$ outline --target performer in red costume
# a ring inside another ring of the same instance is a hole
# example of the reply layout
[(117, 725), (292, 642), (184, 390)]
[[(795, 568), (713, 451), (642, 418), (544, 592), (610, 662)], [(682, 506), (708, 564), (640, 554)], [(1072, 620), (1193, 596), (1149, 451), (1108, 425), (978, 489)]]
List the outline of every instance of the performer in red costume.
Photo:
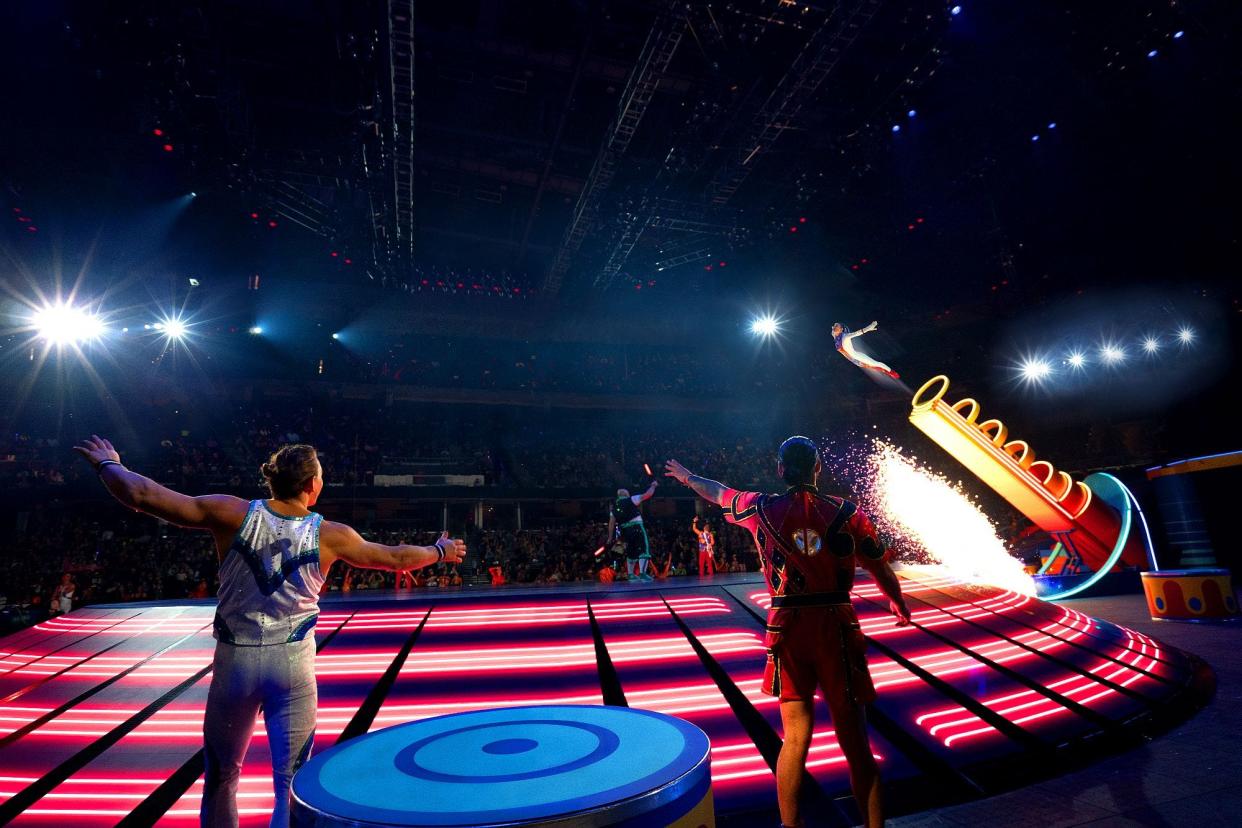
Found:
[(890, 600), (890, 608), (900, 627), (909, 623), (909, 611), (870, 521), (851, 501), (819, 494), (816, 485), (822, 468), (814, 442), (796, 435), (783, 442), (778, 452), (777, 473), (790, 487), (781, 495), (737, 491), (717, 482), (694, 475), (674, 459), (666, 462), (666, 474), (694, 490), (700, 497), (723, 508), (726, 520), (752, 532), (772, 599), (765, 642), (769, 652), (762, 690), (780, 699), (784, 741), (777, 765), (778, 802), (783, 826), (802, 826), (797, 798), (812, 735), (814, 687), (821, 687), (830, 710), (837, 739), (849, 764), (852, 790), (868, 828), (884, 824), (879, 772), (868, 741), (863, 706), (876, 698), (865, 655), (866, 642), (849, 598), (857, 564), (867, 569)]
[(714, 538), (709, 524), (705, 522), (700, 526), (700, 518), (696, 515), (692, 521), (692, 530), (696, 536), (698, 543), (698, 565), (700, 577), (714, 575), (715, 571), (714, 550)]

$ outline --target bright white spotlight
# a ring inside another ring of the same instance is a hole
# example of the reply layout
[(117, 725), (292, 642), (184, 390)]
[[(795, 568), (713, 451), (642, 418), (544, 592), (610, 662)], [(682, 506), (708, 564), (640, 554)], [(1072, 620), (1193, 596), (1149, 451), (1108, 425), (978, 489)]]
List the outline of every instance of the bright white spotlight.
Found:
[(1195, 332), (1191, 327), (1184, 326), (1179, 329), (1177, 336), (1180, 343), (1184, 345), (1188, 345), (1194, 342), (1196, 336)]
[(1125, 351), (1116, 345), (1109, 344), (1102, 347), (1100, 353), (1103, 360), (1106, 364), (1113, 365), (1122, 362), (1125, 358)]
[(1023, 360), (1020, 369), (1023, 380), (1028, 383), (1036, 384), (1041, 383), (1051, 375), (1052, 371), (1052, 367), (1048, 361), (1041, 357), (1033, 357)]
[(1151, 336), (1149, 336), (1144, 338), (1142, 345), (1144, 352), (1150, 355), (1156, 354), (1160, 348), (1159, 340)]
[(263, 332), (263, 328), (257, 325), (253, 326), (248, 330), (251, 335), (261, 335)]
[(51, 344), (58, 346), (83, 343), (100, 337), (106, 329), (101, 319), (87, 310), (71, 306), (62, 302), (42, 308), (34, 313), (31, 320), (39, 337)]
[(339, 340), (341, 335), (337, 332), (335, 332), (331, 334), (331, 338), (334, 340)]
[(769, 337), (775, 335), (779, 329), (779, 325), (776, 319), (771, 316), (764, 316), (754, 319), (751, 325), (751, 330), (753, 334), (760, 336)]
[(174, 317), (170, 317), (156, 324), (156, 328), (162, 331), (169, 340), (179, 340), (185, 337), (188, 331), (188, 326), (181, 319)]
[(1082, 369), (1086, 363), (1086, 355), (1079, 351), (1075, 351), (1068, 354), (1067, 361), (1070, 366), (1075, 369)]

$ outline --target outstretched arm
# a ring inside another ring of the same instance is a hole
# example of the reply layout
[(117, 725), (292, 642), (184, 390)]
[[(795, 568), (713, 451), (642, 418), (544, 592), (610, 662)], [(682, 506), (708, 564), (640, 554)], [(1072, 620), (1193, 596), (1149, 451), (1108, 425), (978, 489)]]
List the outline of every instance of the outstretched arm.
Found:
[(646, 501), (652, 497), (658, 485), (658, 481), (653, 479), (647, 490), (639, 496), (638, 502)]
[(848, 341), (860, 336), (876, 330), (878, 327), (878, 323), (874, 321), (858, 331), (851, 332), (844, 335), (843, 341)]
[(716, 481), (694, 475), (676, 460), (667, 460), (666, 465), (666, 475), (689, 487), (700, 497), (718, 506), (723, 505), (724, 497), (727, 487)]
[(463, 541), (449, 538), (447, 532), (443, 533), (433, 546), (419, 546), (403, 544), (393, 546), (370, 542), (361, 537), (355, 529), (343, 523), (324, 521), (320, 530), (320, 566), (325, 573), (338, 558), (355, 567), (395, 571), (405, 571), (422, 568), (442, 562), (459, 563), (466, 555), (466, 545)]
[(234, 532), (245, 518), (247, 502), (239, 498), (226, 495), (210, 495), (191, 497), (172, 490), (146, 477), (129, 470), (121, 464), (118, 452), (107, 439), (93, 436), (73, 448), (93, 466), (111, 495), (125, 506), (183, 527), (205, 529), (221, 532)]

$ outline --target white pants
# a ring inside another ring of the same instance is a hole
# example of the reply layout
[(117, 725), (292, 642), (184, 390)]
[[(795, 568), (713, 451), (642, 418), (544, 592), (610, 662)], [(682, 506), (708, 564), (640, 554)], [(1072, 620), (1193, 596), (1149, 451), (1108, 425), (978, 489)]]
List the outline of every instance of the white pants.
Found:
[(859, 367), (880, 371), (888, 374), (892, 369), (887, 365), (855, 350), (850, 341), (847, 339), (843, 341), (840, 351), (847, 359)]
[(263, 714), (272, 758), (275, 805), (269, 825), (284, 828), (289, 825), (289, 797), (292, 775), (309, 757), (314, 736), (317, 707), (317, 689), (314, 671), (316, 648), (313, 634), (300, 642), (259, 646), (237, 646), (218, 642), (215, 650), (213, 673), (204, 722), (205, 783), (200, 816), (201, 825), (210, 828), (239, 825), (236, 797), (242, 763), (260, 710)]

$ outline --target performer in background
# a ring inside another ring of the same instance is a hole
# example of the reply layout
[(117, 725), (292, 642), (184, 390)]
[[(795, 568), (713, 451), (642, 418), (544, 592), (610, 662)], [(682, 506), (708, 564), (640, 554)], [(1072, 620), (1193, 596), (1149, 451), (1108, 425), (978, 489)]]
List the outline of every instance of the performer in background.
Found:
[(820, 495), (816, 486), (822, 468), (814, 442), (798, 435), (783, 442), (778, 452), (777, 473), (790, 487), (781, 495), (737, 491), (717, 482), (694, 475), (674, 459), (666, 462), (666, 474), (691, 488), (700, 497), (723, 508), (726, 521), (745, 527), (752, 533), (760, 556), (771, 599), (765, 644), (769, 651), (762, 691), (780, 699), (784, 739), (777, 766), (778, 803), (783, 826), (801, 826), (798, 797), (813, 728), (813, 704), (816, 685), (821, 688), (829, 707), (836, 736), (850, 770), (851, 788), (868, 828), (884, 824), (879, 774), (866, 731), (864, 706), (876, 698), (865, 656), (865, 640), (849, 598), (857, 563), (869, 571), (889, 601), (898, 626), (909, 624), (909, 614), (901, 590), (869, 519), (851, 501)]
[(50, 602), (51, 614), (55, 615), (66, 614), (72, 611), (74, 601), (76, 597), (76, 584), (71, 573), (64, 573), (60, 582), (55, 589)]
[(858, 352), (852, 344), (852, 340), (878, 328), (878, 323), (874, 321), (861, 330), (854, 332), (850, 332), (839, 322), (832, 325), (831, 331), (837, 351), (849, 361), (858, 367), (883, 373), (894, 379), (901, 377), (887, 365)]
[(272, 757), (275, 804), (269, 825), (288, 826), (290, 781), (295, 771), (308, 759), (313, 741), (317, 707), (314, 627), (318, 617), (318, 597), (327, 573), (337, 558), (354, 567), (398, 571), (417, 569), (444, 561), (457, 564), (466, 554), (465, 544), (444, 534), (433, 546), (389, 546), (366, 541), (349, 525), (325, 520), (312, 510), (324, 486), (323, 471), (313, 446), (285, 445), (260, 467), (272, 497), (248, 502), (228, 495), (185, 496), (125, 468), (110, 441), (94, 436), (74, 448), (91, 464), (107, 489), (123, 505), (183, 527), (208, 530), (214, 537), (220, 563), (218, 605), (214, 623), (216, 646), (204, 724), (205, 781), (200, 818), (203, 826), (237, 826), (236, 794), (242, 762), (259, 712), (263, 712)]
[(699, 576), (715, 575), (714, 544), (714, 538), (710, 526), (704, 521), (700, 526), (700, 518), (696, 515), (692, 521), (692, 529), (698, 541), (698, 560)]
[(619, 532), (619, 536), (625, 547), (625, 554), (627, 565), (627, 577), (631, 577), (637, 566), (638, 580), (649, 581), (654, 578), (646, 571), (651, 560), (649, 541), (643, 522), (640, 505), (652, 497), (658, 485), (658, 481), (653, 479), (646, 491), (638, 495), (631, 495), (627, 489), (618, 489), (616, 498), (610, 512), (607, 536), (610, 540), (615, 537), (615, 532)]

